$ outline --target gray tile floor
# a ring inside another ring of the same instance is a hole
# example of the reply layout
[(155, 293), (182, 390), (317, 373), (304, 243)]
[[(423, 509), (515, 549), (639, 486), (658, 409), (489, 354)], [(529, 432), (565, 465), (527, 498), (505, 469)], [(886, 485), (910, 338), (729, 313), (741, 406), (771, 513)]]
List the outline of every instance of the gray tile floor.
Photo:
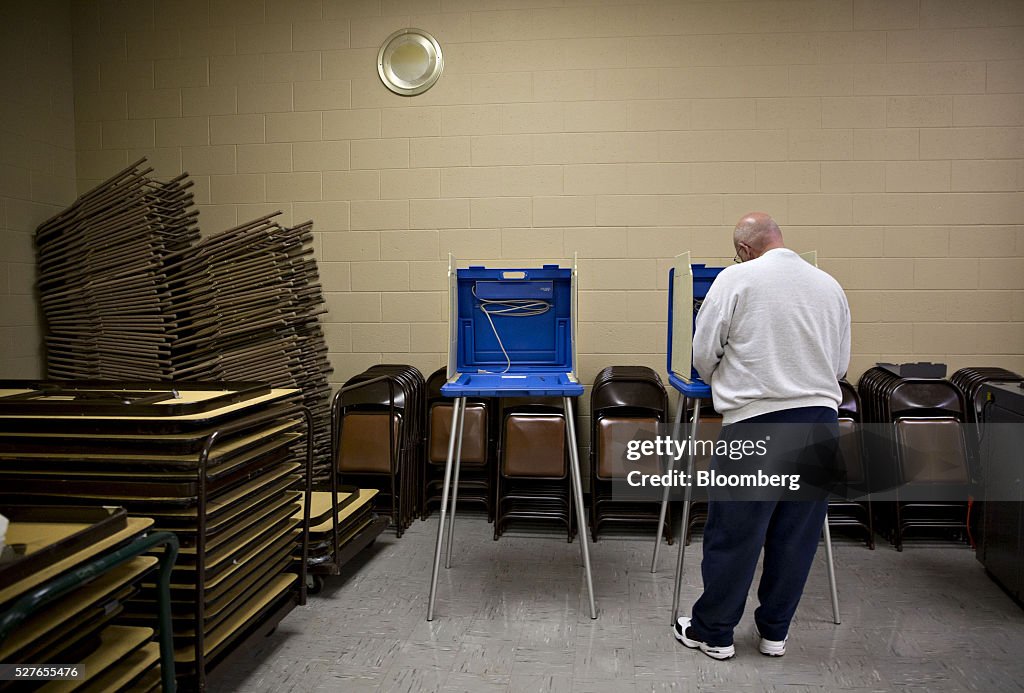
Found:
[[(820, 550), (793, 627), (786, 657), (772, 660), (757, 653), (749, 615), (753, 596), (737, 635), (737, 656), (729, 662), (714, 661), (675, 642), (669, 631), (675, 546), (662, 552), (659, 573), (650, 574), (651, 539), (606, 537), (591, 548), (600, 618), (589, 619), (578, 543), (569, 544), (557, 535), (506, 535), (496, 543), (483, 516), (460, 515), (452, 570), (442, 570), (435, 621), (424, 620), (437, 516), (415, 524), (400, 541), (386, 532), (345, 575), (329, 579), (324, 592), (290, 614), (272, 635), (226, 663), (210, 678), (211, 691), (303, 691), (605, 693), (688, 691), (984, 691), (1024, 690), (1024, 613), (986, 575), (969, 548), (955, 544), (912, 542), (899, 554), (883, 541), (874, 552), (852, 540), (834, 538), (842, 624), (832, 624), (823, 549)], [(688, 548), (682, 604), (686, 610), (700, 592), (700, 539)]]

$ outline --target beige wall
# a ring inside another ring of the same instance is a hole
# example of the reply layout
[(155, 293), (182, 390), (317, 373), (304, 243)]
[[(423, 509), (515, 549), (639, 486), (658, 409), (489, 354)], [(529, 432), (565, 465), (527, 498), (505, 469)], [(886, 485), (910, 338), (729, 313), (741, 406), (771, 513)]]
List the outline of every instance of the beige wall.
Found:
[(33, 295), (35, 278), (33, 239), (35, 227), (75, 199), (75, 158), (71, 30), (68, 1), (50, 0), (41, 2), (5, 2), (0, 5), (0, 123), (0, 378), (31, 378), (43, 375), (41, 318)]
[[(667, 259), (686, 249), (714, 264), (730, 261), (730, 230), (741, 213), (758, 208), (776, 216), (794, 248), (819, 250), (820, 263), (846, 286), (855, 316), (853, 378), (876, 360), (942, 360), (953, 369), (965, 365), (1002, 365), (1024, 372), (1024, 3), (1014, 1), (876, 0), (649, 3), (522, 0), (134, 0), (74, 2), (75, 88), (79, 187), (83, 189), (144, 153), (168, 176), (184, 169), (195, 175), (206, 233), (277, 208), (290, 220), (316, 220), (317, 252), (330, 306), (327, 329), (337, 381), (381, 360), (414, 363), (426, 373), (443, 363), (445, 254), (508, 267), (569, 258), (579, 251), (582, 277), (580, 348), (583, 379), (610, 363), (646, 363), (662, 370)], [(387, 92), (375, 75), (376, 50), (389, 32), (411, 25), (433, 32), (443, 44), (447, 69), (434, 90), (405, 99)]]

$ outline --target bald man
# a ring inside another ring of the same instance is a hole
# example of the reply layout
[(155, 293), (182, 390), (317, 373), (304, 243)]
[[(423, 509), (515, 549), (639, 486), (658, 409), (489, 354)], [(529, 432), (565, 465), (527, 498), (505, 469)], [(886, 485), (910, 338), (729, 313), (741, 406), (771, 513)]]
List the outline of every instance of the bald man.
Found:
[[(711, 286), (698, 313), (693, 343), (693, 365), (712, 390), (714, 406), (723, 416), (722, 440), (748, 439), (769, 430), (776, 441), (787, 440), (775, 454), (804, 470), (820, 468), (825, 476), (833, 469), (838, 432), (837, 411), (842, 396), (837, 380), (846, 374), (850, 355), (850, 312), (844, 292), (836, 280), (784, 246), (781, 229), (769, 215), (757, 212), (744, 216), (734, 229), (735, 265), (724, 269)], [(675, 638), (689, 648), (698, 649), (716, 660), (734, 656), (734, 631), (742, 616), (760, 552), (765, 551), (754, 622), (760, 653), (770, 656), (784, 655), (790, 626), (809, 573), (827, 511), (826, 493), (811, 500), (787, 500), (784, 494), (765, 500), (732, 501), (710, 498), (703, 543), (702, 575), (705, 591), (692, 608), (691, 617), (680, 617), (674, 628)], [(712, 468), (732, 473), (757, 470), (761, 463), (755, 455), (738, 461), (715, 457)]]

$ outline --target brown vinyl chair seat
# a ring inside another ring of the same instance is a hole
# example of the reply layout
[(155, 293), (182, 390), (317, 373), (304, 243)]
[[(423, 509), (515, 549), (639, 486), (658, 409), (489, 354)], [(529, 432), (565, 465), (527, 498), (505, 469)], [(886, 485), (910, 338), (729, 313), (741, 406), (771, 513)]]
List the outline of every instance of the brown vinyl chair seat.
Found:
[(563, 414), (515, 412), (505, 415), (501, 470), (504, 477), (514, 477), (560, 479), (565, 478), (567, 473), (565, 432), (565, 418)]
[[(343, 419), (337, 462), (337, 470), (342, 473), (391, 474), (391, 466), (387, 436), (389, 412), (355, 411), (346, 414)], [(399, 437), (400, 417), (396, 415), (392, 421), (392, 433), (396, 461), (399, 449)]]
[[(481, 466), (486, 464), (488, 456), (488, 409), (485, 403), (466, 403), (460, 460), (462, 465)], [(453, 404), (446, 402), (436, 402), (430, 407), (429, 450), (429, 460), (432, 464), (444, 465), (447, 459), (452, 420)]]

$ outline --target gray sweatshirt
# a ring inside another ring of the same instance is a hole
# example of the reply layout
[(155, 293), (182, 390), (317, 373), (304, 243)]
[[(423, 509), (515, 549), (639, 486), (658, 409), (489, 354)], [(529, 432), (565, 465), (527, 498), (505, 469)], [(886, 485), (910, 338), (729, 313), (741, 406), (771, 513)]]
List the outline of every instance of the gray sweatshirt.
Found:
[(698, 314), (693, 343), (694, 365), (703, 380), (711, 386), (715, 408), (722, 414), (724, 425), (774, 411), (802, 407), (821, 406), (837, 409), (842, 397), (837, 380), (847, 372), (850, 356), (850, 312), (844, 292), (838, 282), (827, 273), (812, 266), (791, 250), (777, 247), (756, 259), (725, 268), (713, 282)]

